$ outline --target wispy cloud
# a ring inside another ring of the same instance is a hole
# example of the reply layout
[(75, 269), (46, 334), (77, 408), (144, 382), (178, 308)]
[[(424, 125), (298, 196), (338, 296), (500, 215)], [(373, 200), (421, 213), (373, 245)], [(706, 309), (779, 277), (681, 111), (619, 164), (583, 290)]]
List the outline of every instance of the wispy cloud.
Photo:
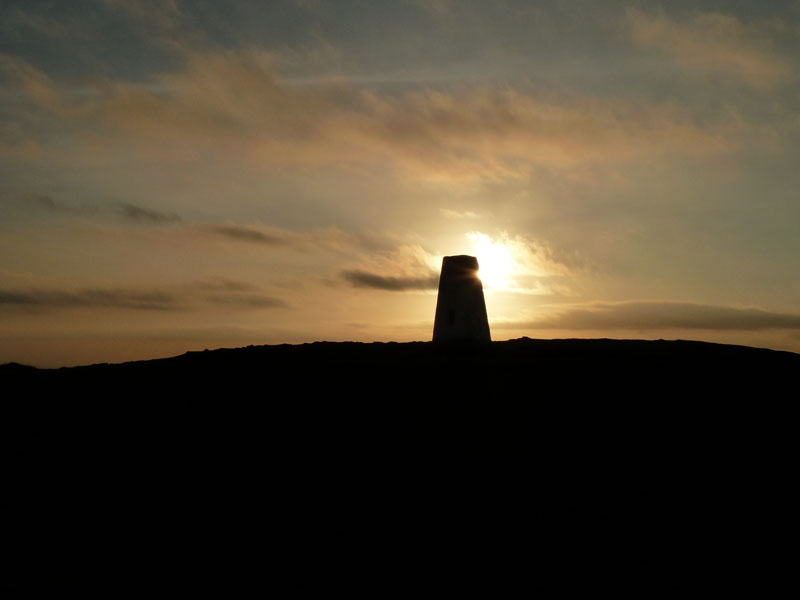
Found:
[(763, 28), (770, 26), (742, 22), (734, 16), (724, 14), (696, 12), (690, 19), (674, 20), (662, 12), (648, 13), (630, 7), (626, 14), (632, 37), (639, 45), (658, 49), (675, 60), (686, 69), (704, 73), (720, 73), (735, 77), (755, 88), (768, 89), (787, 80), (793, 74), (792, 62), (773, 48)]
[(451, 13), (453, 6), (452, 0), (412, 0), (412, 3), (418, 6), (427, 12), (437, 17), (446, 17)]
[(155, 41), (169, 46), (180, 47), (181, 36), (177, 36), (176, 32), (180, 30), (182, 12), (179, 0), (100, 0), (100, 4), (104, 5), (109, 10), (120, 14), (142, 25)]
[(75, 23), (66, 23), (60, 20), (54, 19), (17, 8), (6, 15), (6, 22), (0, 28), (25, 28), (41, 35), (56, 39), (63, 38), (76, 33), (77, 27)]
[(0, 53), (0, 74), (9, 80), (21, 90), (27, 98), (31, 100), (35, 105), (57, 115), (66, 115), (66, 91), (58, 87), (47, 74), (20, 57)]
[(482, 218), (480, 214), (469, 210), (460, 211), (446, 208), (439, 209), (443, 217), (454, 220), (468, 219), (469, 220)]
[(182, 220), (177, 214), (171, 212), (169, 213), (158, 211), (126, 203), (119, 206), (120, 214), (126, 219), (143, 224), (161, 224), (176, 223)]
[(627, 330), (636, 331), (678, 329), (747, 331), (783, 329), (800, 329), (800, 314), (781, 313), (759, 309), (677, 302), (653, 301), (634, 301), (615, 303), (595, 303), (556, 310), (539, 318), (523, 323), (498, 323), (493, 326), (500, 328), (560, 329), (585, 330)]
[(64, 205), (56, 202), (51, 196), (43, 194), (31, 193), (22, 198), (24, 205), (28, 208), (43, 210), (51, 212), (71, 211), (70, 207)]

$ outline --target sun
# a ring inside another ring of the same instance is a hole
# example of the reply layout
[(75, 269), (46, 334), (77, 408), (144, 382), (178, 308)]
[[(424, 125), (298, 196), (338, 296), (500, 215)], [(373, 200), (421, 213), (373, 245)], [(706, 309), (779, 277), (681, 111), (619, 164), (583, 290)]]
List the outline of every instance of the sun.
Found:
[(514, 263), (508, 246), (499, 241), (494, 241), (486, 234), (476, 232), (467, 234), (471, 242), (479, 264), (479, 276), (484, 285), (494, 289), (507, 289), (511, 284), (511, 276), (514, 270)]

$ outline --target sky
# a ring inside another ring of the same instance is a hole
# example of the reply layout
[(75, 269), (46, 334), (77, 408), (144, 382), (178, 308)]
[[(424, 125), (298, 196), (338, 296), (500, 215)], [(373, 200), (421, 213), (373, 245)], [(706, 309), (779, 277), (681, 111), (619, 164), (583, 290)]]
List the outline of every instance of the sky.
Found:
[(800, 1), (382, 0), (160, 1), (134, 0), (0, 1), (0, 359), (47, 367), (155, 358), (208, 348), (318, 341), (430, 341), (442, 256), (460, 254), (478, 256), (493, 339), (556, 338), (692, 339), (800, 351)]

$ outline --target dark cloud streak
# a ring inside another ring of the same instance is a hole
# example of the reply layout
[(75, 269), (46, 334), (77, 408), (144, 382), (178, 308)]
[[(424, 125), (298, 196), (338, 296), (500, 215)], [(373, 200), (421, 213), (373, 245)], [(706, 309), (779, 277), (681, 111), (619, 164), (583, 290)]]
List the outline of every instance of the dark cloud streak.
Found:
[(206, 299), (210, 302), (219, 305), (234, 305), (247, 308), (287, 308), (288, 304), (283, 300), (271, 297), (261, 295), (239, 294), (212, 295)]
[(12, 291), (0, 290), (0, 306), (14, 306), (32, 308), (42, 307), (57, 308), (84, 307), (88, 308), (97, 307), (120, 308), (143, 310), (170, 310), (179, 308), (175, 297), (167, 293), (143, 291), (114, 289), (87, 289), (75, 291), (48, 290)]
[(56, 203), (52, 197), (47, 195), (31, 193), (25, 196), (25, 204), (29, 207), (51, 211), (56, 211), (66, 209), (61, 205)]
[(55, 200), (52, 196), (38, 193), (27, 193), (23, 199), (22, 204), (27, 210), (42, 211), (56, 214), (79, 215), (92, 214), (97, 212), (97, 208), (93, 205), (85, 204), (78, 206), (71, 206)]
[[(64, 215), (96, 215), (102, 210), (97, 205), (85, 204), (78, 206), (72, 206), (55, 200), (52, 196), (38, 193), (27, 193), (23, 199), (23, 204), (26, 209)], [(182, 221), (181, 217), (174, 213), (163, 212), (127, 203), (122, 203), (113, 208), (124, 219), (145, 225), (153, 225), (177, 223)]]
[(122, 216), (127, 219), (143, 224), (161, 224), (176, 223), (182, 220), (176, 213), (166, 213), (125, 203), (120, 205), (119, 209)]
[(240, 241), (247, 242), (258, 243), (268, 245), (283, 245), (287, 243), (285, 239), (279, 236), (262, 232), (258, 230), (246, 227), (234, 225), (208, 225), (206, 230), (218, 236)]
[(232, 308), (287, 308), (288, 304), (281, 299), (257, 293), (249, 293), (259, 288), (252, 285), (223, 278), (210, 279), (210, 280), (178, 285), (164, 291), (135, 289), (96, 288), (77, 290), (44, 290), (40, 289), (22, 290), (0, 290), (0, 308), (29, 310), (82, 308), (97, 309), (104, 308), (158, 311), (169, 310), (185, 310), (200, 307), (204, 305), (228, 306)]
[(256, 291), (260, 289), (259, 287), (250, 283), (231, 279), (223, 277), (214, 277), (196, 281), (185, 284), (185, 289), (213, 292), (243, 292)]
[(340, 273), (341, 277), (350, 283), (353, 287), (360, 288), (369, 288), (389, 291), (432, 290), (437, 288), (438, 284), (438, 275), (431, 273), (430, 275), (421, 277), (402, 277), (386, 276), (359, 270), (345, 270)]

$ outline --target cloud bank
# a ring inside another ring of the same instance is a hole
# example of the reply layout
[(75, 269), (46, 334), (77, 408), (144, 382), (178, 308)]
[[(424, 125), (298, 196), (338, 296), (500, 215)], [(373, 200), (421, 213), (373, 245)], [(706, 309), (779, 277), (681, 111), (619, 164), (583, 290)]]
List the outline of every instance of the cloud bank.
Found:
[(445, 89), (412, 90), (390, 95), (342, 81), (311, 86), (296, 85), (275, 78), (272, 55), (254, 47), (235, 51), (195, 51), (187, 54), (183, 70), (166, 73), (149, 86), (126, 83), (89, 87), (80, 101), (41, 70), (19, 58), (7, 57), (0, 67), (35, 107), (76, 126), (73, 136), (81, 137), (84, 124), (102, 125), (142, 153), (173, 159), (193, 156), (202, 147), (238, 156), (247, 163), (303, 167), (329, 165), (353, 169), (390, 166), (397, 174), (422, 178), (517, 178), (529, 175), (532, 164), (556, 168), (585, 164), (601, 164), (648, 155), (665, 156), (677, 153), (698, 156), (730, 151), (738, 145), (738, 124), (734, 119), (699, 126), (690, 112), (673, 103), (658, 104), (576, 95), (560, 96), (538, 93), (522, 85), (499, 88), (477, 84), (451, 86)]
[(526, 323), (499, 323), (493, 326), (504, 328), (526, 327), (534, 329), (609, 330), (607, 331), (630, 330), (640, 331), (651, 330), (676, 329), (747, 331), (782, 329), (800, 329), (800, 315), (768, 311), (759, 309), (677, 302), (649, 301), (598, 303), (568, 308)]

